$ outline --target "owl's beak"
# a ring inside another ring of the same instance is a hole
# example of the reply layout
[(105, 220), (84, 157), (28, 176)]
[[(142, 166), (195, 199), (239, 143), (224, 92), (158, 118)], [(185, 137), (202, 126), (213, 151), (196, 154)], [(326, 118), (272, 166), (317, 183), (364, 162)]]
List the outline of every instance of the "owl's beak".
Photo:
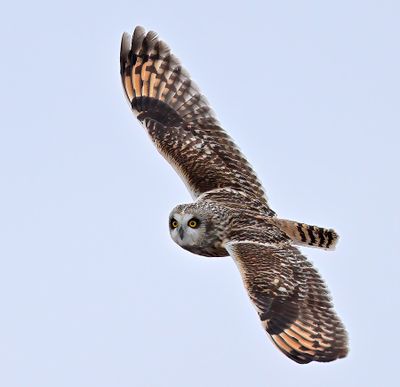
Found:
[(182, 241), (184, 237), (184, 231), (182, 227), (180, 227), (178, 231), (179, 235), (181, 239)]

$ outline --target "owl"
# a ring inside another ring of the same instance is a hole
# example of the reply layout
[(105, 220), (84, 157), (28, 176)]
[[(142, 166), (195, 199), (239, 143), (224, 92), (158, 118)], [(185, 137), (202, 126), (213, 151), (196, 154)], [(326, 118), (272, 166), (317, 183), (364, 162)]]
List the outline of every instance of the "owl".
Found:
[(239, 269), (244, 285), (261, 321), (262, 326), (278, 349), (296, 363), (326, 362), (345, 357), (348, 351), (346, 330), (334, 310), (327, 288), (317, 271), (295, 245), (311, 246), (329, 250), (334, 248), (339, 236), (333, 230), (279, 218), (269, 206), (262, 185), (247, 160), (217, 120), (206, 99), (165, 43), (152, 31), (147, 32), (141, 27), (136, 27), (132, 36), (124, 32), (122, 39), (120, 57), (122, 83), (125, 94), (133, 112), (145, 128), (157, 149), (173, 167), (185, 183), (195, 202), (187, 204), (180, 204), (173, 209), (169, 218), (169, 229), (172, 239), (181, 247), (195, 254), (210, 257), (231, 256)]

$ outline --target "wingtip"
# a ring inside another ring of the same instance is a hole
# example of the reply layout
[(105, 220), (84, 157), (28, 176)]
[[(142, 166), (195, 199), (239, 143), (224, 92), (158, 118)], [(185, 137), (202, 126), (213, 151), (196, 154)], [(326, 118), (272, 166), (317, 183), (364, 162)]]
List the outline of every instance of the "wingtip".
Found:
[(145, 28), (142, 26), (139, 25), (135, 27), (133, 34), (134, 37), (136, 37), (145, 35)]
[(324, 342), (320, 342), (310, 339), (309, 335), (304, 331), (298, 330), (294, 331), (293, 326), (277, 334), (269, 335), (275, 345), (281, 352), (292, 360), (300, 364), (306, 364), (312, 362), (319, 362), (326, 363), (345, 358), (348, 354), (349, 350), (347, 339), (347, 335), (345, 338), (338, 336), (335, 341), (330, 340)]
[(121, 61), (126, 59), (130, 50), (131, 46), (131, 41), (132, 39), (130, 34), (126, 32), (125, 31), (122, 35), (121, 42), (120, 57)]
[(138, 27), (135, 27), (132, 37), (132, 44), (131, 48), (133, 53), (137, 54), (142, 45), (144, 38), (145, 40), (146, 33), (145, 29), (141, 26), (136, 26)]

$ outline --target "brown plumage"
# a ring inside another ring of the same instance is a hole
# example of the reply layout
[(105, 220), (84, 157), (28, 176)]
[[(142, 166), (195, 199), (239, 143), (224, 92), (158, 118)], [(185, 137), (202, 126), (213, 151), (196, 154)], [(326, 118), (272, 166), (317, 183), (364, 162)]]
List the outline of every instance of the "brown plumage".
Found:
[(342, 324), (335, 313), (326, 288), (319, 274), (298, 250), (286, 242), (279, 244), (266, 245), (232, 240), (227, 245), (228, 251), (237, 264), (250, 297), (255, 305), (263, 325), (279, 349), (289, 357), (299, 363), (307, 363), (311, 361), (318, 361), (325, 362), (346, 356), (347, 352), (347, 334)]
[(134, 113), (147, 130), (158, 150), (172, 165), (186, 184), (196, 202), (177, 206), (171, 213), (169, 221), (171, 238), (182, 247), (196, 254), (213, 257), (231, 255), (239, 269), (245, 286), (264, 327), (277, 347), (287, 356), (298, 363), (307, 363), (311, 361), (330, 361), (347, 356), (347, 334), (341, 322), (335, 313), (326, 288), (319, 274), (293, 244), (333, 249), (338, 238), (334, 230), (278, 218), (269, 207), (261, 184), (250, 165), (232, 140), (221, 127), (207, 101), (165, 44), (151, 31), (146, 34), (142, 27), (136, 27), (132, 38), (128, 33), (123, 35), (121, 47), (121, 77), (126, 96)]
[(274, 223), (292, 239), (296, 244), (332, 250), (334, 249), (339, 238), (336, 232), (332, 229), (328, 229), (316, 226), (309, 225), (304, 223), (297, 222), (289, 220), (275, 218)]
[(176, 169), (185, 182), (193, 197), (197, 198), (200, 194), (217, 188), (226, 187), (236, 188), (257, 196), (262, 203), (267, 204), (262, 186), (251, 167), (232, 140), (220, 126), (207, 101), (170, 51), (166, 44), (158, 40), (154, 32), (145, 33), (141, 27), (137, 27), (132, 38), (127, 34), (123, 34), (121, 49), (121, 74), (126, 95), (138, 119), (144, 124), (158, 149)]

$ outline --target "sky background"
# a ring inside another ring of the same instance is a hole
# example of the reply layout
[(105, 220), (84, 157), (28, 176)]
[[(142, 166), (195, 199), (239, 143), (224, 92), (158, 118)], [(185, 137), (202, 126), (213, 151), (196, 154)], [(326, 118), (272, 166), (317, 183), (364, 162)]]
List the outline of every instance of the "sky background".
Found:
[[(400, 263), (397, 242), (400, 229), (399, 203), (400, 53), (400, 3), (396, 1), (251, 1), (238, 3), (210, 1), (36, 1), (7, 2), (0, 13), (0, 182), (0, 385), (6, 387), (87, 387), (320, 386), (394, 386), (398, 383)], [(347, 359), (327, 364), (298, 365), (285, 358), (269, 341), (245, 292), (238, 271), (230, 258), (208, 259), (193, 255), (176, 246), (168, 234), (168, 213), (177, 204), (191, 201), (183, 183), (158, 153), (131, 112), (122, 91), (119, 74), (120, 35), (139, 24), (157, 31), (182, 61), (209, 100), (222, 123), (243, 150), (263, 182), (272, 208), (282, 217), (335, 228), (341, 237), (335, 253), (303, 248), (329, 285), (337, 311), (349, 331), (351, 351)]]

